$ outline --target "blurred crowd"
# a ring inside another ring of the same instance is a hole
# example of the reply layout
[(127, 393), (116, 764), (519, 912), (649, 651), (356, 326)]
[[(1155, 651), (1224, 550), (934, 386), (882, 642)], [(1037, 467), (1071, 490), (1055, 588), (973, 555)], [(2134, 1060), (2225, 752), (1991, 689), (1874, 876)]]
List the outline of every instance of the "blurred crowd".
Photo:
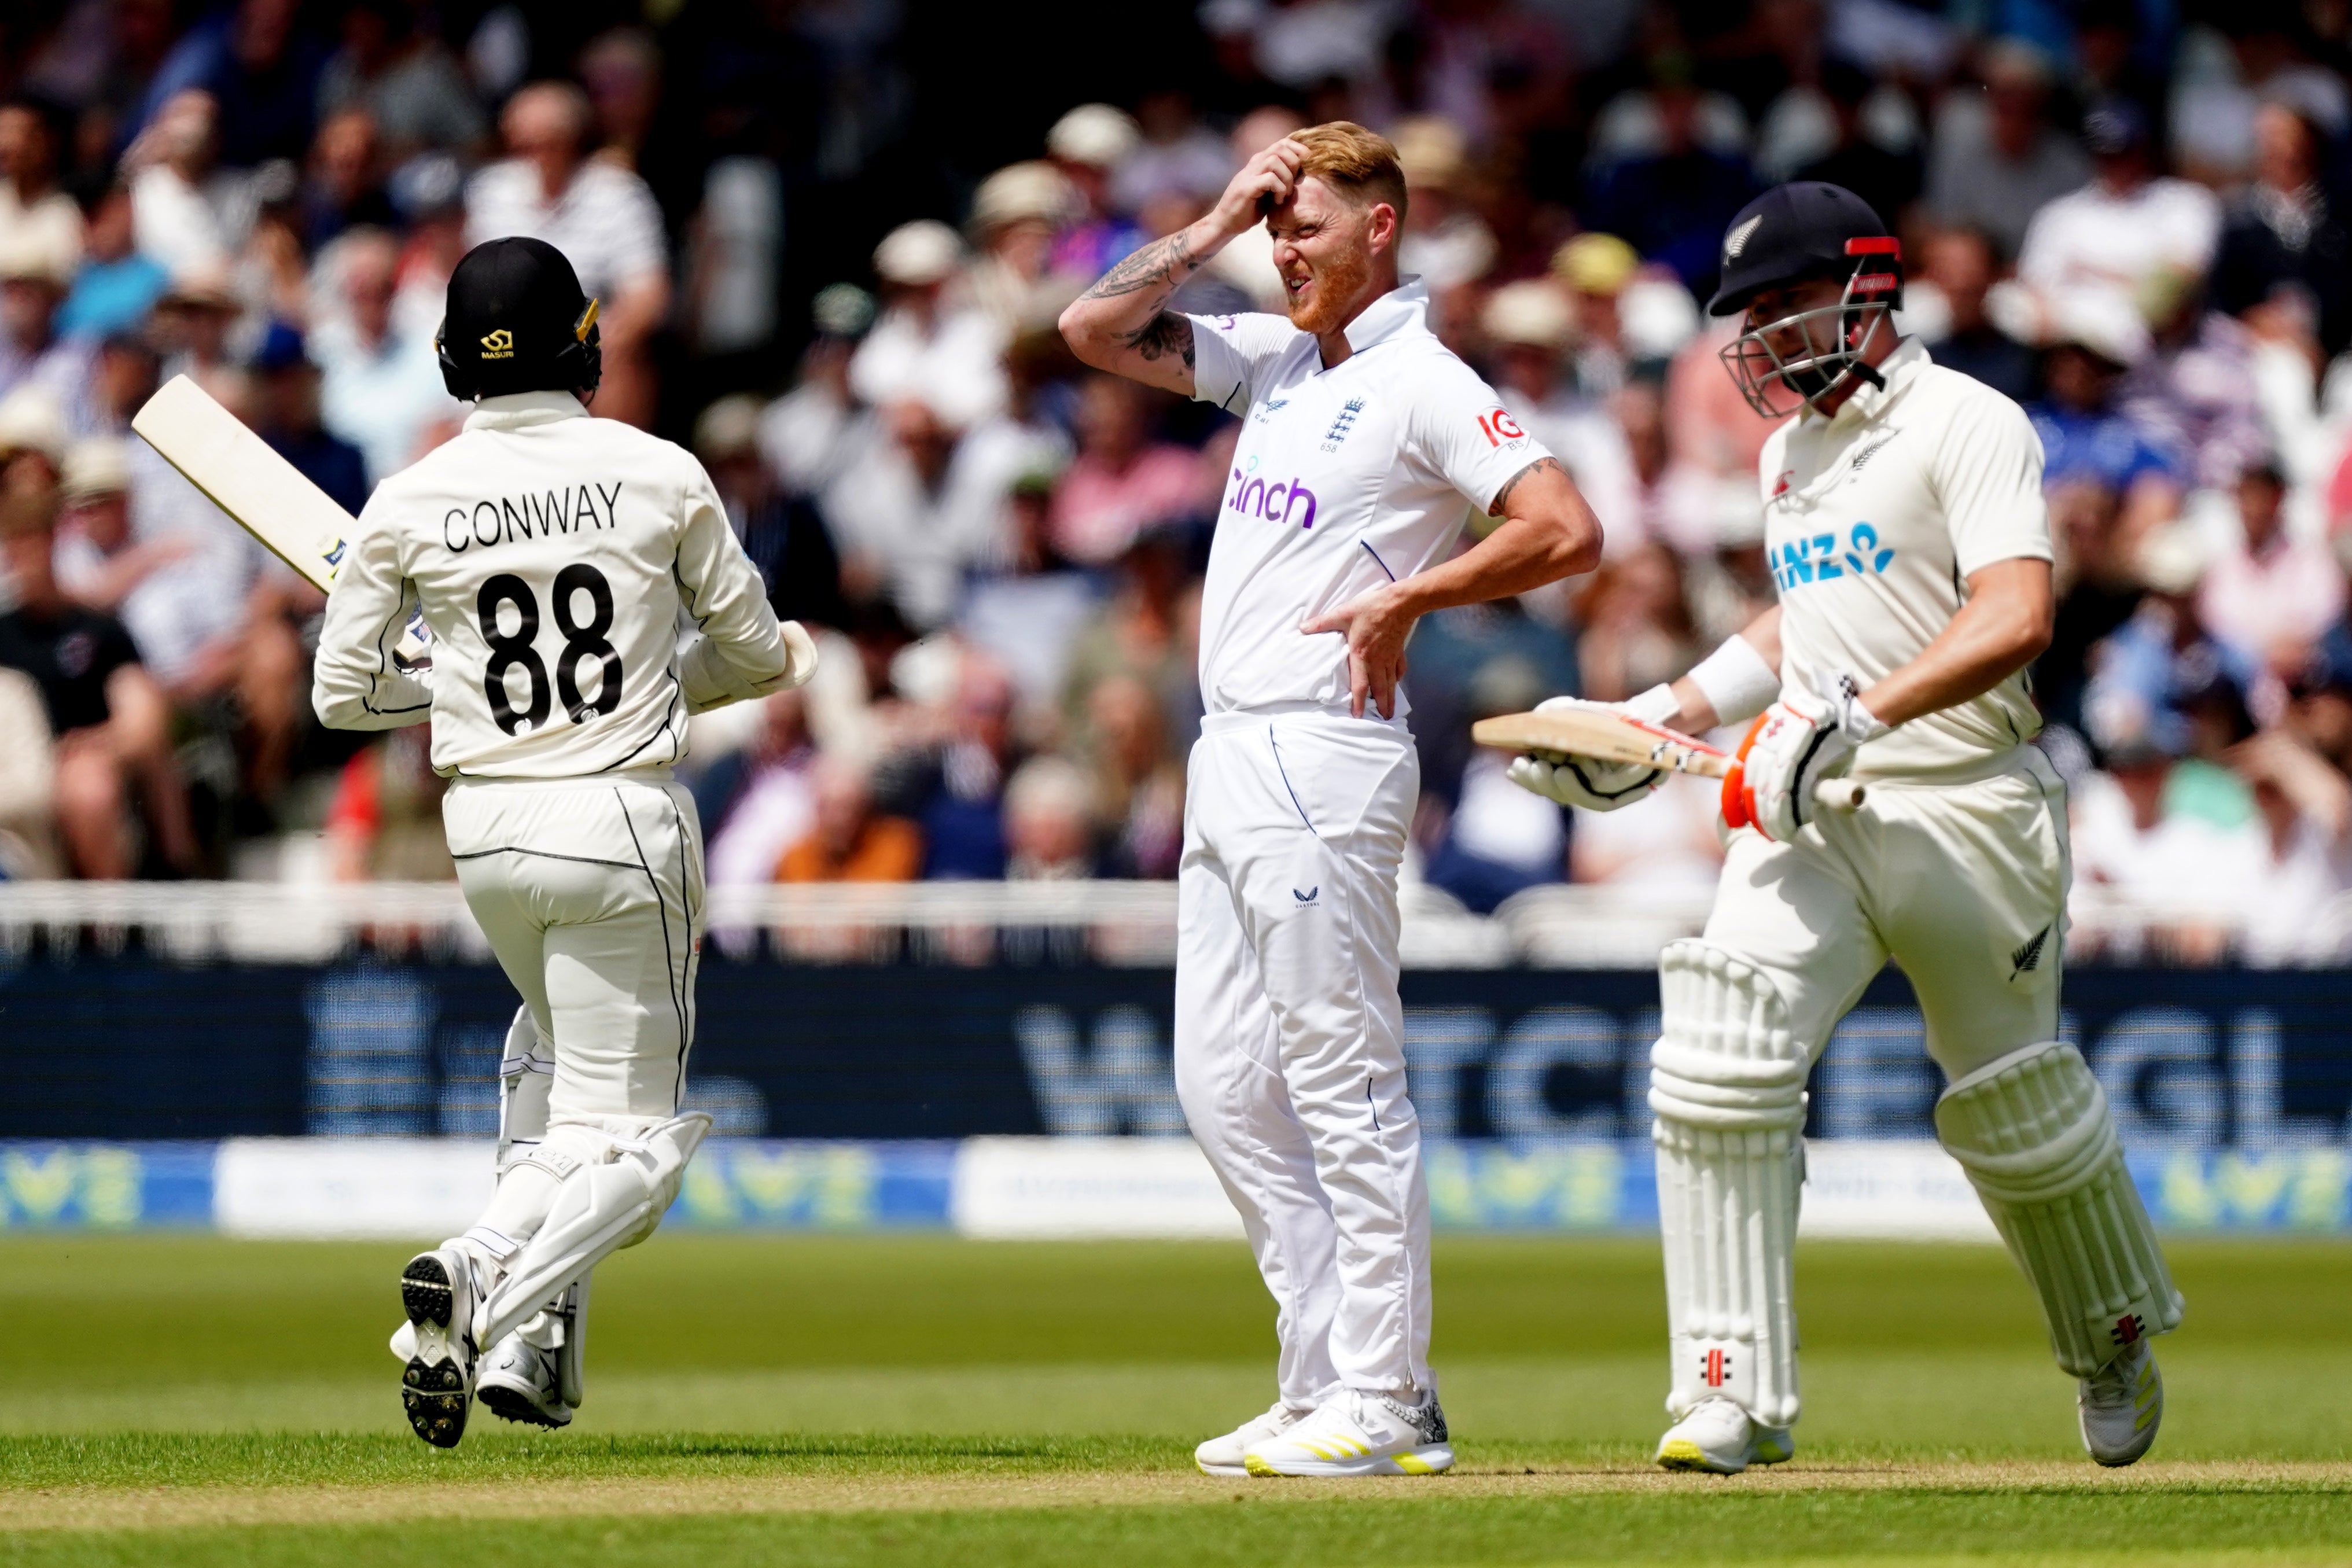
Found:
[[(1727, 328), (1701, 318), (1726, 219), (1772, 181), (1828, 178), (1861, 193), (1902, 236), (1910, 280), (1899, 325), (1948, 363), (2024, 402), (2044, 443), (2061, 595), (2057, 639), (2034, 673), (2051, 753), (2073, 783), (2077, 880), (2185, 907), (2176, 943), (2290, 953), (2352, 874), (2352, 7), (2333, 0), (1232, 0), (1144, 7), (1092, 45), (1091, 91), (975, 111), (940, 57), (992, 29), (889, 0), (438, 5), (420, 0), (29, 0), (0, 31), (0, 863), (10, 876), (446, 877), (425, 731), (355, 738), (320, 731), (304, 698), (320, 602), (126, 430), (161, 378), (192, 375), (345, 507), (459, 427), (431, 347), (447, 271), (469, 243), (524, 232), (561, 246), (602, 302), (605, 375), (594, 409), (689, 443), (710, 469), (781, 612), (822, 629), (826, 668), (813, 688), (698, 719), (691, 773), (718, 881), (1171, 877), (1180, 853), (1199, 585), (1234, 433), (1224, 416), (1079, 367), (1053, 330), (1057, 310), (1113, 261), (1203, 212), (1242, 159), (1298, 125), (1352, 118), (1392, 137), (1412, 192), (1402, 261), (1431, 284), (1435, 326), (1578, 479), (1609, 535), (1599, 571), (1518, 601), (1441, 613), (1416, 634), (1408, 684), (1425, 769), (1414, 874), (1477, 911), (1548, 883), (1706, 884), (1720, 858), (1708, 792), (1678, 784), (1645, 810), (1575, 819), (1510, 786), (1467, 723), (1565, 690), (1615, 700), (1675, 675), (1772, 600), (1753, 464), (1767, 430), (1715, 362)], [(1187, 285), (1177, 304), (1198, 313), (1282, 309), (1265, 239), (1249, 235)]]

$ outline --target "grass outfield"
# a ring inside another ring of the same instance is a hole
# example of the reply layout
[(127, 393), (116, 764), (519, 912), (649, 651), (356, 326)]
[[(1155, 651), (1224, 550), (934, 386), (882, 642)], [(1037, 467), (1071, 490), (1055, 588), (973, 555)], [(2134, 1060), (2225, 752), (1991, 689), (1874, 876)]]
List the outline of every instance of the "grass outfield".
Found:
[(0, 1563), (412, 1563), (419, 1521), (463, 1519), (464, 1552), (583, 1551), (603, 1563), (677, 1561), (846, 1564), (1344, 1563), (1402, 1553), (1424, 1563), (1758, 1561), (2352, 1563), (2352, 1416), (2337, 1394), (2351, 1369), (2352, 1247), (2300, 1243), (2192, 1243), (2174, 1248), (2189, 1324), (2162, 1344), (2170, 1410), (2155, 1461), (2112, 1474), (2086, 1463), (2072, 1429), (2071, 1386), (2050, 1368), (2030, 1300), (2005, 1257), (1987, 1247), (1813, 1245), (1801, 1252), (1808, 1409), (1796, 1465), (1735, 1479), (1664, 1477), (1643, 1462), (1660, 1427), (1662, 1312), (1653, 1243), (1448, 1238), (1438, 1250), (1437, 1360), (1463, 1464), (1426, 1483), (1214, 1482), (1189, 1471), (1188, 1447), (1271, 1398), (1271, 1307), (1239, 1247), (1177, 1244), (1003, 1245), (923, 1238), (770, 1239), (668, 1235), (600, 1270), (590, 1345), (591, 1398), (568, 1433), (522, 1432), (479, 1413), (463, 1448), (445, 1455), (407, 1436), (384, 1337), (395, 1323), (399, 1245), (229, 1243), (207, 1237), (9, 1237), (0, 1251)]

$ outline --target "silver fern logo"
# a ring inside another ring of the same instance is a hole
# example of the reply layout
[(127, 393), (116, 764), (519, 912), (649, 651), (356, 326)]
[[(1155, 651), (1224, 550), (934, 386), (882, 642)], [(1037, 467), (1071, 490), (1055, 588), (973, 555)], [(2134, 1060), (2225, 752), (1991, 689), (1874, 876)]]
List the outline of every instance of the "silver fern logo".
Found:
[(1724, 252), (1727, 259), (1735, 259), (1741, 256), (1748, 241), (1761, 223), (1763, 217), (1760, 214), (1736, 226), (1727, 237), (1724, 245)]

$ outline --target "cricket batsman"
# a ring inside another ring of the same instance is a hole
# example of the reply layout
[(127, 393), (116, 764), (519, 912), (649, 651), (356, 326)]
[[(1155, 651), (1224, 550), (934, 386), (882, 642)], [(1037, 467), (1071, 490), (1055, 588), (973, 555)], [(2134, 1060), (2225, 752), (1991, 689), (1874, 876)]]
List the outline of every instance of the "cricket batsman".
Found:
[[(1406, 638), (1423, 613), (1519, 593), (1595, 565), (1601, 530), (1560, 465), (1512, 420), (1495, 393), (1431, 333), (1425, 288), (1397, 271), (1406, 194), (1392, 144), (1357, 124), (1332, 121), (1276, 142), (1249, 160), (1205, 217), (1122, 260), (1063, 314), (1063, 335), (1087, 363), (1216, 405), (1243, 419), (1212, 547), (1202, 607), (1200, 679), (1207, 715), (1190, 761), (1175, 1002), (1176, 1081), (1191, 1128), (1235, 1205), (1277, 1310), (1278, 1398), (1267, 1412), (1197, 1448), (1197, 1464), (1211, 1475), (1421, 1475), (1445, 1469), (1454, 1459), (1427, 1356), (1431, 1311), (1429, 1223), (1417, 1121), (1406, 1091), (1399, 991), (1397, 877), (1418, 792), (1418, 767), (1400, 686)], [(1263, 221), (1271, 234), (1288, 314), (1195, 317), (1166, 310), (1171, 294), (1233, 238)], [(1501, 520), (1472, 547), (1455, 552), (1471, 510)]]
[[(1661, 1466), (1727, 1473), (1789, 1459), (1799, 1405), (1792, 1271), (1809, 1070), (1835, 1026), (1892, 956), (1908, 975), (1927, 1022), (1927, 1049), (1949, 1080), (1934, 1110), (1938, 1137), (1963, 1167), (2042, 1304), (2058, 1364), (2077, 1380), (2080, 1433), (2100, 1465), (2130, 1465), (2155, 1440), (2163, 1398), (2149, 1337), (2178, 1326), (2183, 1307), (2127, 1172), (2100, 1087), (2075, 1047), (2056, 1038), (2069, 860), (2064, 786), (2032, 741), (2040, 727), (2025, 669), (2053, 634), (2052, 556), (2038, 440), (2017, 404), (1897, 338), (1890, 318), (1903, 293), (1899, 247), (1866, 203), (1841, 187), (1810, 181), (1774, 187), (1741, 210), (1726, 232), (1712, 314), (1746, 317), (1724, 363), (1758, 412), (1788, 418), (1762, 448), (1759, 484), (1780, 602), (1685, 676), (1622, 704), (1630, 715), (1690, 731), (1754, 719), (1722, 796), (1730, 835), (1718, 897), (1701, 939), (1671, 943), (1661, 956), (1662, 1026), (1650, 1075), (1673, 1370)], [(1650, 793), (1662, 776), (1641, 766), (1520, 757), (1512, 776), (1562, 803), (1608, 811)], [(1843, 816), (1814, 805), (1815, 784), (1848, 773), (1868, 783), (1866, 807)]]
[[(446, 833), (467, 903), (523, 1001), (505, 1047), (497, 1193), (478, 1225), (408, 1263), (400, 1280), (406, 1321), (394, 1339), (410, 1424), (430, 1444), (456, 1446), (476, 1394), (503, 1418), (560, 1427), (581, 1401), (588, 1275), (601, 1258), (653, 1233), (709, 1121), (680, 1110), (704, 915), (702, 844), (694, 805), (670, 769), (686, 752), (688, 713), (801, 683), (814, 672), (814, 646), (799, 626), (779, 622), (703, 468), (678, 447), (586, 412), (602, 369), (595, 310), (562, 252), (538, 239), (513, 237), (475, 247), (452, 272), (438, 351), (448, 391), (476, 404), (459, 436), (375, 489), (334, 584), (318, 651), (312, 703), (324, 724), (383, 730), (431, 720), (433, 766), (453, 781), (443, 802)], [(432, 639), (429, 667), (409, 666), (394, 652), (419, 608)]]

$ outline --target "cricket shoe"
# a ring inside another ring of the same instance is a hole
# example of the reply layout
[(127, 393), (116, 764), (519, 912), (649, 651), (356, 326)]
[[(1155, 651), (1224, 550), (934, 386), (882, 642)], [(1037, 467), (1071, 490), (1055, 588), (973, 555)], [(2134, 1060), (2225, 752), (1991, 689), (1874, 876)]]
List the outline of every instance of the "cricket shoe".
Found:
[(402, 1271), (401, 1290), (408, 1322), (409, 1354), (403, 1378), (403, 1399), (411, 1426), (421, 1438), (437, 1447), (455, 1447), (463, 1436), (471, 1398), (478, 1352), (472, 1335), (478, 1294), (472, 1261), (460, 1248), (446, 1246), (416, 1255)]
[(1670, 1470), (1700, 1471), (1728, 1475), (1739, 1473), (1751, 1465), (1771, 1465), (1788, 1461), (1795, 1450), (1790, 1428), (1759, 1425), (1740, 1405), (1726, 1398), (1711, 1398), (1701, 1402), (1664, 1434), (1656, 1451), (1655, 1462)]
[(2141, 1339), (2092, 1376), (2080, 1380), (2078, 1387), (2079, 1428), (2088, 1454), (2102, 1467), (2120, 1467), (2133, 1464), (2149, 1449), (2157, 1436), (2163, 1414), (2163, 1383), (2148, 1342)]
[(1278, 1401), (1267, 1410), (1230, 1433), (1204, 1441), (1195, 1448), (1195, 1464), (1202, 1473), (1216, 1477), (1237, 1478), (1250, 1474), (1244, 1460), (1251, 1447), (1281, 1435), (1306, 1418), (1311, 1413)]
[(1450, 1468), (1454, 1462), (1447, 1426), (1433, 1389), (1418, 1405), (1409, 1405), (1385, 1394), (1344, 1389), (1284, 1431), (1252, 1444), (1243, 1457), (1246, 1473), (1257, 1477), (1340, 1477), (1430, 1475)]
[(486, 1408), (507, 1421), (559, 1428), (571, 1423), (574, 1411), (562, 1398), (561, 1388), (561, 1346), (541, 1346), (533, 1340), (549, 1336), (530, 1332), (540, 1321), (537, 1318), (496, 1343), (483, 1359), (476, 1385), (476, 1396)]

